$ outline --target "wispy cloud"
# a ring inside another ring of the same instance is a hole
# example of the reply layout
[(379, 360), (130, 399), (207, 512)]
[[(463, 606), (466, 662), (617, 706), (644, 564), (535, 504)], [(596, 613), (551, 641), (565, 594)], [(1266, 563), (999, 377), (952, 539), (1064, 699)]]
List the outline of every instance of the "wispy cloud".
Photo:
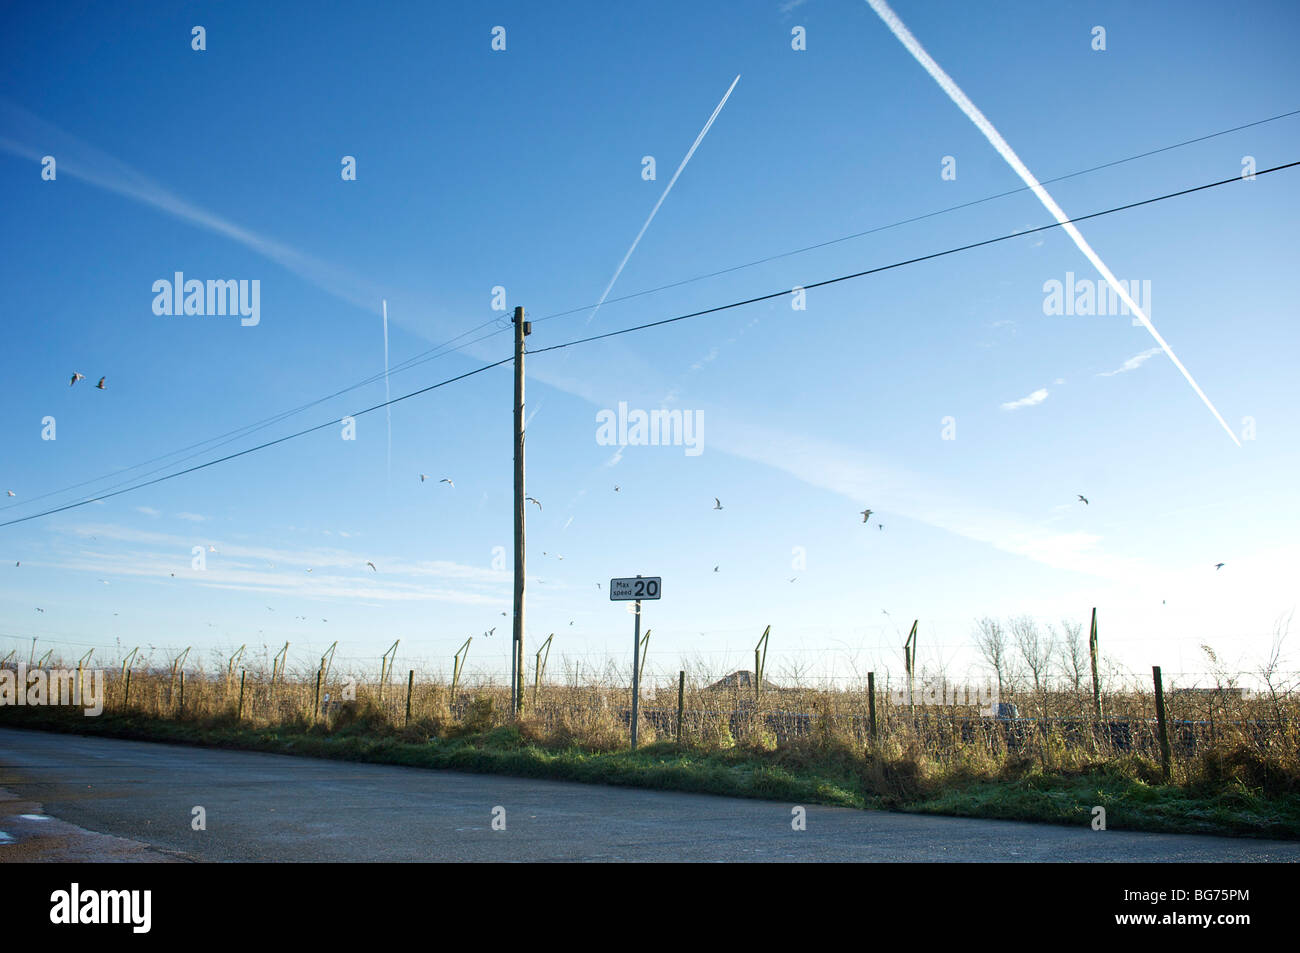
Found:
[(136, 506), (135, 510), (143, 514), (153, 517), (157, 517), (161, 515), (159, 510), (146, 506)]
[(1036, 406), (1046, 400), (1049, 395), (1049, 391), (1045, 388), (1041, 388), (1026, 396), (1014, 401), (1002, 403), (1001, 408), (1006, 411), (1013, 411), (1023, 407)]
[[(191, 568), (193, 538), (129, 528), (113, 524), (85, 524), (69, 529), (80, 545), (55, 565), (66, 570), (92, 572), (100, 576), (166, 580), (216, 589), (249, 591), (321, 600), (433, 601), (469, 605), (497, 605), (509, 596), (509, 573), (440, 559), (412, 562), (379, 554), (360, 554), (337, 548), (291, 549), (224, 543), (218, 553), (208, 553), (203, 571)], [(365, 561), (374, 561), (381, 569), (376, 575)]]
[(208, 518), (202, 515), (188, 512), (181, 512), (176, 514), (177, 518), (197, 523), (205, 521)]
[(719, 348), (715, 346), (708, 353), (704, 358), (691, 364), (690, 371), (697, 371), (701, 370), (708, 364), (715, 360), (719, 354)]
[[(23, 158), (38, 162), (48, 153), (56, 158), (58, 176), (66, 175), (149, 206), (194, 226), (237, 242), (294, 273), (330, 294), (360, 308), (373, 312), (380, 297), (378, 289), (334, 264), (321, 260), (246, 228), (183, 198), (112, 156), (5, 100), (0, 99), (0, 149)], [(33, 147), (32, 142), (41, 142), (41, 148)]]
[(1156, 347), (1142, 352), (1130, 358), (1122, 365), (1115, 370), (1107, 372), (1102, 372), (1097, 375), (1104, 377), (1113, 376), (1131, 371), (1138, 368), (1152, 357), (1162, 352), (1162, 348)]

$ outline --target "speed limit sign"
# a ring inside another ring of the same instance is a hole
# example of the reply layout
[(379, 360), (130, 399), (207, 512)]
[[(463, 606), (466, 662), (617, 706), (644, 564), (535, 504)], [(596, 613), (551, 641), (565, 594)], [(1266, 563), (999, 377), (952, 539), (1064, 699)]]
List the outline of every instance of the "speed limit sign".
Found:
[(654, 600), (661, 599), (661, 577), (638, 577), (614, 578), (610, 580), (609, 595), (611, 601)]

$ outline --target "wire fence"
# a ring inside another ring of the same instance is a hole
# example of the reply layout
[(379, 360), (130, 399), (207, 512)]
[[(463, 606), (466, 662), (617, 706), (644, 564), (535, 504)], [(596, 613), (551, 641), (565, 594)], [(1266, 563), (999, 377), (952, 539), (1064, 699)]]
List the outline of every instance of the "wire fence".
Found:
[[(743, 670), (722, 676), (699, 668), (643, 682), (637, 731), (642, 742), (665, 740), (707, 747), (743, 745), (769, 748), (834, 739), (860, 748), (884, 744), (910, 746), (937, 760), (968, 757), (972, 750), (994, 758), (1041, 752), (1050, 745), (1106, 756), (1163, 754), (1159, 707), (1152, 679), (1115, 675), (1099, 682), (1095, 693), (1090, 681), (1042, 678), (1037, 688), (1020, 680), (996, 687), (983, 675), (968, 680), (868, 675), (867, 684), (782, 686)], [(536, 678), (526, 686), (519, 718), (511, 714), (510, 688), (503, 680), (409, 668), (363, 679), (326, 655), (315, 669), (288, 671), (286, 655), (249, 661), (240, 651), (214, 666), (190, 660), (187, 655), (152, 663), (132, 655), (107, 668), (95, 669), (93, 655), (71, 663), (50, 653), (20, 662), (12, 651), (0, 660), (0, 704), (13, 705), (21, 687), (30, 705), (36, 681), (47, 681), (40, 704), (70, 703), (74, 684), (80, 705), (108, 711), (182, 720), (221, 719), (251, 726), (414, 731), (425, 736), (480, 732), (521, 721), (550, 740), (613, 750), (629, 744), (632, 713), (630, 682), (605, 677), (618, 669), (612, 658), (604, 672), (573, 667), (550, 679)], [(1227, 741), (1264, 749), (1294, 742), (1300, 721), (1300, 672), (1269, 672), (1263, 690), (1237, 684), (1252, 672), (1207, 672), (1211, 685), (1162, 684), (1165, 732), (1172, 757), (1188, 757)]]

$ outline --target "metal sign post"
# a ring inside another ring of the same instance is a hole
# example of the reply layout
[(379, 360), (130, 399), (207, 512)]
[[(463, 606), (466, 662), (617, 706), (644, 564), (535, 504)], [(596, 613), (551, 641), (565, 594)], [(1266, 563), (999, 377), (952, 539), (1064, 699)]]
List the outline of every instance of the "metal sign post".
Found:
[(632, 683), (631, 745), (632, 750), (636, 750), (638, 739), (640, 668), (640, 634), (641, 600), (637, 599), (635, 603), (634, 614), (634, 649)]
[(657, 600), (661, 597), (662, 577), (645, 577), (638, 575), (634, 577), (616, 578), (610, 580), (609, 595), (611, 601), (634, 601), (634, 648), (632, 682), (631, 748), (636, 750), (638, 738), (640, 671), (641, 666), (640, 653), (640, 639), (641, 603), (642, 599)]

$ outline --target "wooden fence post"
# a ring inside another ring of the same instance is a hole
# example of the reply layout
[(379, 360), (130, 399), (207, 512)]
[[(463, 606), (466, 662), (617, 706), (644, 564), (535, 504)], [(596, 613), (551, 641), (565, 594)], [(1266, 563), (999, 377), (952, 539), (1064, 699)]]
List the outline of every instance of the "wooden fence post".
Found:
[(183, 670), (179, 674), (179, 707), (180, 713), (184, 713), (185, 689), (185, 674)]
[(1098, 668), (1098, 657), (1099, 653), (1096, 608), (1092, 609), (1092, 615), (1089, 642), (1089, 648), (1094, 701), (1094, 714), (1099, 723), (1102, 719), (1102, 707)]
[(871, 739), (874, 742), (878, 740), (877, 720), (875, 694), (875, 677), (874, 672), (868, 672), (868, 679), (869, 730)]
[(240, 690), (237, 714), (237, 720), (242, 720), (242, 711), (244, 702), (246, 670), (241, 670)]
[(1159, 666), (1153, 666), (1153, 677), (1157, 717), (1163, 773), (1166, 783), (1171, 779), (1171, 750), (1168, 735), (1168, 730), (1162, 683), (1161, 670)]
[(679, 673), (679, 681), (678, 704), (676, 731), (676, 743), (680, 746), (682, 738), (682, 734), (684, 706), (684, 691), (685, 673), (682, 669)]
[(316, 678), (314, 699), (313, 716), (312, 720), (315, 724), (319, 713), (320, 707), (321, 681), (322, 677), (323, 667), (318, 669)]
[(412, 694), (413, 690), (414, 670), (409, 670), (408, 679), (408, 688), (406, 700), (405, 719), (405, 724), (409, 725), (411, 717)]

